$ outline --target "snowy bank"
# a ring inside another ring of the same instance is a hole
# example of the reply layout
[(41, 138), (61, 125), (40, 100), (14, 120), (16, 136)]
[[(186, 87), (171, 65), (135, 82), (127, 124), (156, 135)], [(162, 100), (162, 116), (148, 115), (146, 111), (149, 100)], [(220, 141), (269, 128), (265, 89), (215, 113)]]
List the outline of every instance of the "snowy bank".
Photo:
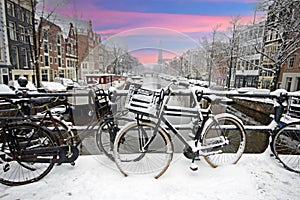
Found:
[(199, 162), (199, 170), (195, 172), (189, 170), (190, 161), (179, 155), (173, 162), (167, 171), (161, 178), (157, 180), (146, 175), (123, 177), (116, 168), (114, 164), (102, 156), (81, 156), (76, 162), (75, 167), (65, 164), (60, 166), (56, 166), (47, 176), (38, 182), (27, 185), (15, 187), (8, 187), (0, 184), (0, 200), (23, 199), (28, 199), (32, 200), (43, 199), (118, 199), (128, 200), (161, 199), (168, 199), (177, 200), (190, 199), (213, 200), (217, 199), (228, 200), (266, 200), (283, 199), (296, 200), (300, 199), (300, 190), (299, 185), (300, 175), (286, 170), (271, 157), (270, 158), (268, 151), (262, 154), (244, 154), (238, 164), (214, 169), (208, 166), (203, 159)]

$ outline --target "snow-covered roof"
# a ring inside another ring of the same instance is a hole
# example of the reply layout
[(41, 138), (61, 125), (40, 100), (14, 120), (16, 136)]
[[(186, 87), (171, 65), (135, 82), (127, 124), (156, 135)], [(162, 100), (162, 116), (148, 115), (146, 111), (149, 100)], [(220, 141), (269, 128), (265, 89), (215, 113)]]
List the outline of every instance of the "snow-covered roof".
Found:
[[(70, 23), (72, 23), (75, 28), (77, 28), (78, 35), (79, 34), (84, 35), (88, 35), (87, 34), (90, 27), (90, 21), (86, 20), (78, 19), (78, 17), (76, 16), (72, 17), (65, 15), (54, 13), (53, 13), (46, 19), (49, 21), (59, 26), (62, 30), (62, 34), (64, 38), (67, 38), (69, 31), (70, 27)], [(38, 21), (43, 14), (43, 18), (44, 17), (47, 17), (47, 14), (38, 12), (36, 12)]]

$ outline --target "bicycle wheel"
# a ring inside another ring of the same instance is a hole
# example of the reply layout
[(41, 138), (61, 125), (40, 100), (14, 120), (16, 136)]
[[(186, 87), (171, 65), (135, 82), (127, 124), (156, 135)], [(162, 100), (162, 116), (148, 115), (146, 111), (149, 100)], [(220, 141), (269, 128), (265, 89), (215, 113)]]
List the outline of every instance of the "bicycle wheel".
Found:
[(204, 158), (212, 167), (216, 167), (224, 165), (233, 164), (237, 163), (240, 158), (245, 150), (246, 142), (246, 138), (244, 129), (242, 124), (238, 121), (232, 117), (224, 115), (217, 115), (208, 125), (204, 132), (202, 136), (202, 147), (206, 150)]
[(99, 150), (105, 154), (110, 160), (114, 161), (113, 154), (113, 147), (114, 141), (118, 131), (119, 131), (121, 127), (122, 127), (129, 122), (131, 121), (133, 121), (127, 118), (116, 118), (112, 117), (104, 120), (104, 121), (100, 126), (97, 131), (96, 136), (96, 142)]
[(96, 143), (98, 147), (98, 149), (106, 155), (110, 160), (114, 161), (113, 156), (113, 145), (116, 135), (119, 130), (119, 128), (115, 123), (113, 118), (112, 118), (103, 122), (98, 129), (96, 135)]
[(275, 136), (273, 142), (273, 147), (274, 153), (276, 157), (282, 163), (285, 168), (291, 171), (298, 173), (300, 173), (300, 122), (296, 122), (285, 125), (281, 128), (280, 129)]
[(53, 118), (52, 120), (49, 118), (47, 118), (42, 121), (42, 125), (46, 127), (50, 132), (54, 134), (54, 135), (57, 139), (59, 143), (59, 145), (67, 144), (70, 145), (76, 145), (76, 143), (80, 142), (80, 138), (78, 137), (77, 139), (77, 134), (74, 133), (74, 131), (72, 131), (64, 121), (60, 121), (59, 119)]
[(152, 122), (140, 122), (138, 125), (136, 121), (128, 124), (122, 129), (121, 129), (116, 138), (114, 144), (114, 156), (115, 162), (122, 174), (126, 176), (130, 174), (149, 174), (154, 175), (155, 178), (159, 178), (167, 169), (171, 162), (173, 155), (173, 145), (168, 134), (155, 124)]
[[(8, 124), (7, 126), (0, 130), (0, 182), (6, 185), (21, 185), (34, 182), (39, 180), (45, 176), (50, 172), (53, 167), (54, 163), (47, 162), (43, 163), (37, 163), (30, 161), (26, 161), (22, 160), (22, 156), (22, 151), (27, 150), (39, 149), (44, 148), (56, 146), (55, 140), (49, 131), (35, 124), (29, 123), (23, 122), (25, 123), (12, 124)], [(23, 157), (26, 159), (33, 160), (36, 155), (27, 155)], [(39, 156), (39, 158), (53, 159), (57, 156)]]

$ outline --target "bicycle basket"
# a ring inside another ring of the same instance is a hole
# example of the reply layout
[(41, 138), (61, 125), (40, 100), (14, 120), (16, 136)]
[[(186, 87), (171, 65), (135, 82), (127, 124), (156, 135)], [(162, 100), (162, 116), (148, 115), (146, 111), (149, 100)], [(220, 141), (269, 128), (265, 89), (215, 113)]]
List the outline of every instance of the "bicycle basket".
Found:
[(99, 120), (107, 115), (111, 114), (111, 109), (109, 103), (108, 96), (103, 89), (99, 89), (95, 90), (95, 110), (97, 114), (97, 116)]
[(125, 108), (134, 113), (139, 114), (156, 117), (158, 115), (162, 102), (160, 99), (160, 92), (150, 90), (141, 88), (135, 88), (134, 85), (131, 85), (128, 92), (125, 103)]

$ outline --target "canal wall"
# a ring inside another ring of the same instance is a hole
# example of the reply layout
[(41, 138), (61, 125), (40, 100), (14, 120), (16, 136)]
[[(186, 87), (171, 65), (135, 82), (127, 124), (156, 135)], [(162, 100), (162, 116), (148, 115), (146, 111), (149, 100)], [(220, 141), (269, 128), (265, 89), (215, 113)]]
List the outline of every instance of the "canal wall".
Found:
[(274, 113), (274, 110), (273, 103), (272, 103), (269, 101), (259, 101), (251, 99), (236, 98), (232, 98), (232, 99), (234, 102), (236, 104), (240, 106), (244, 107), (253, 111), (259, 112), (266, 115), (269, 115)]
[[(246, 125), (253, 125), (257, 126), (262, 125), (268, 125), (270, 122), (270, 114), (274, 114), (274, 109), (272, 101), (268, 99), (264, 99), (258, 100), (254, 99), (232, 98), (233, 102), (234, 103), (230, 106), (237, 111), (233, 111), (244, 123)], [(267, 147), (268, 149), (270, 136), (268, 130), (246, 130), (246, 139), (247, 143), (245, 153), (260, 153), (264, 152)]]

